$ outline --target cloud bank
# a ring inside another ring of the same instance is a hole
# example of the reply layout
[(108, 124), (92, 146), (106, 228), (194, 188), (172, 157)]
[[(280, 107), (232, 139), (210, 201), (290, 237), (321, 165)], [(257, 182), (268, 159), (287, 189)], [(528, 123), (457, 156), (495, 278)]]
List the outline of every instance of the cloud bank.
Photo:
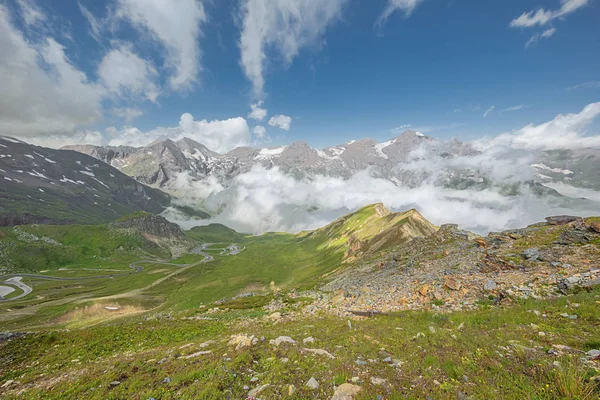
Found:
[[(546, 216), (559, 214), (588, 215), (600, 214), (600, 192), (574, 187), (564, 183), (551, 186), (566, 196), (572, 195), (573, 199), (549, 192), (541, 196), (539, 190), (547, 190), (530, 184), (536, 177), (533, 167), (540, 150), (575, 150), (587, 147), (600, 147), (600, 135), (589, 136), (587, 129), (600, 113), (600, 103), (592, 103), (576, 114), (559, 115), (551, 121), (537, 125), (530, 124), (518, 130), (472, 143), (480, 152), (467, 156), (445, 157), (439, 155), (453, 143), (434, 142), (423, 145), (411, 153), (407, 162), (395, 166), (395, 181), (380, 178), (376, 171), (369, 169), (357, 172), (348, 179), (319, 175), (296, 178), (277, 167), (254, 166), (249, 172), (239, 175), (226, 187), (214, 181), (203, 181), (190, 188), (190, 192), (208, 194), (195, 198), (195, 206), (201, 204), (216, 217), (209, 222), (220, 222), (241, 231), (258, 234), (269, 231), (283, 231), (294, 232), (321, 227), (337, 217), (371, 203), (382, 202), (389, 208), (399, 211), (415, 208), (435, 224), (456, 222), (462, 227), (482, 234), (522, 226), (543, 220)], [(172, 214), (170, 218), (188, 228), (200, 222), (183, 220)], [(188, 190), (184, 184), (177, 188), (183, 192)]]

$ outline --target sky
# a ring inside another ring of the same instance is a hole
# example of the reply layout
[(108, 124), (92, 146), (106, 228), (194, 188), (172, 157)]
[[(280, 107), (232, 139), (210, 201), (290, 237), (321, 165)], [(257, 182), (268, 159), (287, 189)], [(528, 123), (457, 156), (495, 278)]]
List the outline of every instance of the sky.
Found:
[[(144, 145), (159, 137), (190, 136), (218, 152), (226, 152), (237, 146), (271, 147), (302, 140), (318, 148), (367, 137), (383, 142), (411, 128), (443, 140), (454, 136), (464, 140), (503, 135), (554, 120), (558, 114), (576, 114), (600, 99), (600, 0), (517, 0), (495, 1), (463, 0), (239, 0), (0, 0), (0, 133), (52, 148), (75, 143)], [(597, 121), (587, 127), (592, 133), (600, 131)]]

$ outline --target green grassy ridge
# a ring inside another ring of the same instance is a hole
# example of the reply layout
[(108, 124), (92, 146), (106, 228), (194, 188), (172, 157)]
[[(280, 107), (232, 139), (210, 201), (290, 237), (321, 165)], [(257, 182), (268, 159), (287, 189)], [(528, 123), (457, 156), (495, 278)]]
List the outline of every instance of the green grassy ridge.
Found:
[[(222, 256), (216, 252), (211, 252), (215, 261), (197, 265), (145, 290), (142, 294), (154, 302), (163, 303), (158, 307), (161, 311), (188, 310), (218, 300), (229, 299), (242, 292), (265, 293), (293, 288), (311, 289), (321, 284), (326, 276), (342, 267), (349, 268), (351, 264), (343, 264), (347, 239), (352, 232), (360, 231), (366, 239), (365, 232), (375, 234), (385, 227), (403, 225), (412, 213), (395, 214), (379, 209), (380, 205), (372, 205), (361, 209), (327, 226), (309, 233), (292, 234), (284, 233), (269, 233), (259, 236), (241, 234), (223, 225), (217, 224), (195, 228), (186, 233), (200, 242), (220, 243), (225, 246), (233, 242), (243, 244), (246, 248), (242, 253), (232, 256)], [(168, 259), (167, 255), (153, 247), (146, 247), (145, 239), (138, 235), (122, 230), (115, 230), (106, 225), (90, 226), (57, 226), (37, 225), (18, 228), (40, 237), (49, 237), (63, 245), (57, 246), (41, 242), (24, 243), (18, 242), (13, 252), (20, 255), (15, 257), (16, 270), (23, 272), (47, 270), (60, 276), (88, 276), (97, 274), (89, 269), (127, 269), (128, 263), (153, 256)], [(64, 290), (65, 298), (87, 295), (90, 299), (118, 293), (116, 288), (120, 287), (125, 293), (129, 287), (121, 285), (121, 277), (117, 286), (101, 282), (84, 281), (76, 290), (70, 287)], [(138, 288), (158, 277), (147, 277), (149, 270), (128, 278), (129, 286)], [(55, 299), (61, 292), (53, 289), (43, 292), (52, 285), (42, 285), (34, 289), (34, 295)], [(204, 256), (191, 254), (172, 261), (177, 264), (194, 264), (202, 260)], [(44, 302), (36, 312), (56, 316), (60, 313), (52, 311), (54, 303)], [(4, 241), (15, 241), (15, 235), (11, 228), (3, 228)], [(28, 298), (11, 306), (32, 306)], [(57, 309), (63, 313), (73, 307), (62, 306)], [(128, 216), (127, 219), (146, 215), (138, 213)], [(32, 321), (28, 319), (22, 323), (30, 325)], [(18, 326), (17, 320), (11, 326)]]
[[(116, 265), (120, 268), (126, 268), (128, 264), (123, 263), (135, 261), (141, 257), (168, 257), (168, 253), (153, 245), (138, 234), (112, 228), (107, 225), (24, 225), (16, 227), (0, 227), (0, 240), (6, 247), (5, 254), (10, 259), (13, 271), (33, 273), (43, 270), (55, 270), (66, 267), (77, 268), (83, 267), (90, 268), (112, 267)], [(56, 245), (43, 240), (28, 239), (29, 234), (41, 239), (48, 238), (58, 243)]]
[(203, 226), (196, 226), (186, 232), (189, 236), (197, 240), (208, 243), (243, 243), (249, 235), (240, 233), (222, 224), (213, 223)]
[[(586, 367), (580, 362), (581, 352), (600, 347), (597, 313), (600, 292), (595, 291), (551, 300), (526, 300), (509, 307), (462, 311), (447, 315), (424, 311), (414, 311), (351, 321), (351, 329), (346, 319), (324, 314), (296, 317), (275, 323), (257, 317), (255, 305), (244, 311), (237, 309), (220, 314), (210, 314), (215, 320), (182, 320), (177, 313), (170, 319), (145, 319), (140, 316), (83, 329), (35, 334), (0, 344), (0, 383), (11, 379), (19, 381), (14, 391), (0, 389), (2, 398), (119, 399), (123, 398), (194, 399), (246, 398), (248, 390), (243, 387), (271, 384), (260, 396), (264, 398), (331, 398), (334, 386), (349, 381), (352, 376), (360, 377), (362, 390), (356, 399), (372, 399), (379, 395), (389, 399), (455, 399), (459, 391), (475, 399), (575, 399), (594, 400), (600, 396), (600, 387), (589, 380), (600, 372)], [(230, 336), (239, 333), (264, 337), (265, 341), (238, 351), (227, 345)], [(282, 335), (290, 336), (299, 342), (297, 346), (282, 345), (276, 348), (268, 341)], [(551, 355), (546, 351), (556, 344), (569, 346), (575, 350), (559, 356)], [(302, 347), (325, 349), (334, 355), (335, 359), (304, 353)], [(389, 356), (403, 362), (398, 370), (382, 361)], [(188, 359), (177, 359), (200, 350), (211, 350), (212, 353)], [(321, 384), (314, 392), (304, 385), (312, 376)], [(566, 308), (580, 317), (575, 321), (561, 317)], [(370, 382), (371, 376), (385, 379), (388, 384), (376, 385)], [(301, 339), (313, 336), (316, 342), (304, 347)], [(297, 388), (293, 396), (286, 395), (291, 383)], [(203, 349), (198, 345), (209, 340), (216, 341)], [(534, 309), (546, 314), (546, 319), (535, 315)], [(122, 383), (111, 389), (109, 383), (116, 380)], [(359, 358), (368, 363), (363, 367), (355, 362)], [(259, 380), (253, 384), (249, 379), (256, 376)], [(233, 321), (226, 315), (236, 315)]]

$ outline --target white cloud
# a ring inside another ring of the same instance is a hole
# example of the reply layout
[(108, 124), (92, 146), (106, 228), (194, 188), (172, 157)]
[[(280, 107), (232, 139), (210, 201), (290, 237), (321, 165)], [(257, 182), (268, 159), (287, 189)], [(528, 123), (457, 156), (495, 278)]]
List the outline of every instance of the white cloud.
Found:
[(252, 84), (254, 96), (260, 99), (263, 95), (265, 78), (264, 77), (268, 58), (272, 55), (281, 57), (285, 66), (289, 66), (299, 53), (302, 48), (313, 45), (319, 41), (328, 26), (340, 17), (342, 7), (348, 0), (242, 0), (239, 13), (242, 24), (239, 46), (241, 51), (241, 64), (245, 74)]
[(131, 45), (125, 44), (117, 48), (110, 50), (103, 58), (98, 68), (98, 74), (109, 91), (122, 97), (141, 96), (155, 103), (159, 90), (154, 82), (157, 77), (157, 73), (150, 61), (140, 58), (137, 54), (133, 53)]
[(106, 144), (104, 135), (98, 131), (80, 131), (67, 134), (54, 133), (52, 134), (46, 134), (24, 139), (35, 144), (35, 145), (57, 149), (69, 145), (87, 144), (96, 145), (101, 145)]
[(561, 0), (561, 8), (554, 10), (547, 10), (542, 8), (535, 11), (524, 12), (521, 16), (512, 20), (509, 27), (518, 27), (522, 28), (526, 27), (543, 26), (558, 18), (564, 17), (582, 7), (588, 4), (588, 0)]
[(600, 88), (600, 81), (592, 81), (590, 82), (586, 82), (569, 87), (567, 90), (588, 89), (596, 89)]
[(190, 113), (183, 113), (177, 127), (159, 127), (148, 132), (144, 132), (134, 127), (125, 127), (121, 129), (111, 128), (107, 129), (107, 133), (109, 137), (108, 144), (113, 145), (117, 145), (144, 146), (157, 139), (162, 138), (168, 138), (173, 140), (177, 140), (188, 137), (203, 144), (210, 149), (216, 152), (223, 153), (227, 152), (237, 147), (250, 145), (250, 130), (245, 119), (241, 117), (226, 119), (228, 120), (215, 120), (211, 121), (203, 120), (196, 121)]
[(130, 123), (144, 114), (143, 111), (140, 110), (134, 107), (125, 107), (123, 108), (116, 108), (112, 111), (115, 115), (124, 119), (126, 123)]
[(277, 126), (282, 129), (288, 131), (289, 131), (292, 120), (292, 118), (288, 116), (282, 115), (277, 115), (272, 117), (271, 117), (268, 122), (269, 125), (273, 126)]
[(80, 3), (78, 4), (80, 11), (89, 24), (89, 33), (96, 41), (100, 42), (101, 38), (101, 32), (104, 27), (104, 22), (99, 20), (85, 7)]
[(96, 122), (102, 115), (102, 101), (107, 92), (99, 85), (90, 82), (85, 73), (76, 68), (66, 56), (63, 46), (49, 36), (36, 43), (28, 42), (12, 23), (7, 9), (0, 4), (0, 74), (3, 78), (0, 100), (0, 131), (16, 136), (29, 137), (42, 134), (62, 133), (73, 131), (76, 127)]
[(201, 2), (194, 0), (117, 0), (116, 16), (130, 21), (135, 28), (144, 33), (149, 33), (151, 37), (162, 45), (166, 51), (164, 65), (173, 72), (169, 78), (170, 87), (174, 90), (182, 90), (189, 89), (197, 80), (197, 76), (200, 69), (200, 50), (198, 43), (201, 33), (201, 26), (208, 20)]
[(18, 0), (17, 2), (20, 7), (22, 15), (24, 20), (27, 25), (39, 25), (37, 24), (44, 21), (47, 19), (45, 14), (41, 10), (33, 0)]
[(253, 130), (253, 134), (258, 138), (261, 139), (265, 137), (266, 135), (266, 130), (264, 126), (262, 126), (258, 125), (260, 126), (255, 126)]
[(257, 120), (262, 121), (267, 115), (267, 109), (260, 107), (263, 105), (263, 101), (258, 101), (257, 103), (253, 104), (250, 105), (251, 109), (251, 111), (248, 115), (248, 117)]
[(518, 104), (520, 105), (511, 106), (501, 110), (501, 113), (518, 111), (521, 110), (526, 109), (531, 107), (531, 105), (522, 104)]
[(505, 145), (515, 149), (538, 150), (574, 149), (600, 146), (600, 134), (592, 135), (586, 135), (586, 129), (600, 114), (600, 102), (587, 105), (579, 114), (562, 114), (557, 116), (551, 121), (538, 125), (530, 124), (522, 128), (511, 133), (504, 133), (489, 141), (483, 140), (478, 143), (478, 146), (485, 148), (496, 145)]
[(391, 129), (390, 130), (391, 133), (394, 134), (402, 133), (403, 131), (411, 126), (411, 124), (406, 124), (395, 127)]
[(488, 116), (488, 115), (494, 111), (495, 107), (493, 104), (492, 106), (487, 109), (484, 113), (483, 116), (484, 118)]
[(537, 33), (533, 35), (525, 45), (526, 49), (532, 45), (536, 44), (539, 40), (549, 38), (556, 32), (556, 28), (549, 28), (541, 33)]
[(404, 17), (409, 17), (412, 13), (424, 0), (388, 0), (388, 4), (384, 10), (380, 15), (376, 21), (375, 25), (380, 27), (384, 25), (391, 14), (398, 10), (404, 13)]

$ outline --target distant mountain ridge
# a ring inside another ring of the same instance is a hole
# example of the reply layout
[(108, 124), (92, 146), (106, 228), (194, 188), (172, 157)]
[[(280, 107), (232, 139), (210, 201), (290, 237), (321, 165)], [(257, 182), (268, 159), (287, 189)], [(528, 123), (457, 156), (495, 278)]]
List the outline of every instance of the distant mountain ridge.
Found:
[[(180, 174), (186, 174), (185, 179), (200, 181), (211, 177), (226, 188), (235, 177), (249, 171), (255, 166), (261, 166), (268, 169), (276, 167), (296, 178), (310, 177), (318, 174), (346, 179), (358, 172), (369, 169), (374, 176), (389, 180), (397, 185), (416, 187), (429, 177), (429, 172), (413, 168), (403, 168), (408, 163), (422, 159), (433, 162), (435, 158), (446, 160), (457, 157), (474, 156), (482, 154), (470, 144), (453, 139), (444, 143), (415, 130), (406, 130), (401, 135), (383, 143), (370, 139), (363, 139), (321, 149), (312, 148), (305, 141), (298, 141), (286, 146), (258, 149), (247, 147), (239, 147), (225, 154), (218, 154), (200, 143), (188, 138), (178, 140), (160, 139), (144, 147), (75, 145), (63, 147), (87, 154), (109, 164), (145, 184), (162, 189), (176, 197), (180, 196), (177, 178)], [(595, 149), (539, 151), (530, 167), (534, 181), (539, 184), (564, 183), (578, 187), (600, 190), (600, 150)], [(454, 166), (446, 163), (442, 169), (436, 172), (435, 185), (456, 189), (486, 189), (492, 184), (485, 173), (474, 168)], [(414, 151), (421, 148), (425, 150), (422, 155)]]
[[(386, 175), (396, 164), (408, 161), (408, 155), (423, 143), (434, 143), (433, 139), (419, 132), (407, 130), (401, 135), (382, 144), (370, 139), (354, 141), (320, 150), (310, 147), (306, 142), (298, 141), (286, 146), (275, 148), (256, 149), (248, 147), (237, 148), (225, 154), (219, 154), (210, 150), (205, 146), (188, 138), (184, 138), (177, 141), (166, 139), (158, 140), (144, 147), (75, 145), (62, 147), (90, 155), (117, 168), (141, 182), (168, 190), (173, 189), (173, 180), (178, 173), (186, 172), (194, 179), (200, 180), (212, 176), (225, 183), (237, 175), (249, 171), (254, 165), (261, 165), (267, 168), (275, 166), (297, 177), (315, 174), (347, 178), (356, 172), (368, 168), (376, 168)], [(469, 145), (456, 141), (457, 144), (442, 150), (445, 157), (478, 153)]]

